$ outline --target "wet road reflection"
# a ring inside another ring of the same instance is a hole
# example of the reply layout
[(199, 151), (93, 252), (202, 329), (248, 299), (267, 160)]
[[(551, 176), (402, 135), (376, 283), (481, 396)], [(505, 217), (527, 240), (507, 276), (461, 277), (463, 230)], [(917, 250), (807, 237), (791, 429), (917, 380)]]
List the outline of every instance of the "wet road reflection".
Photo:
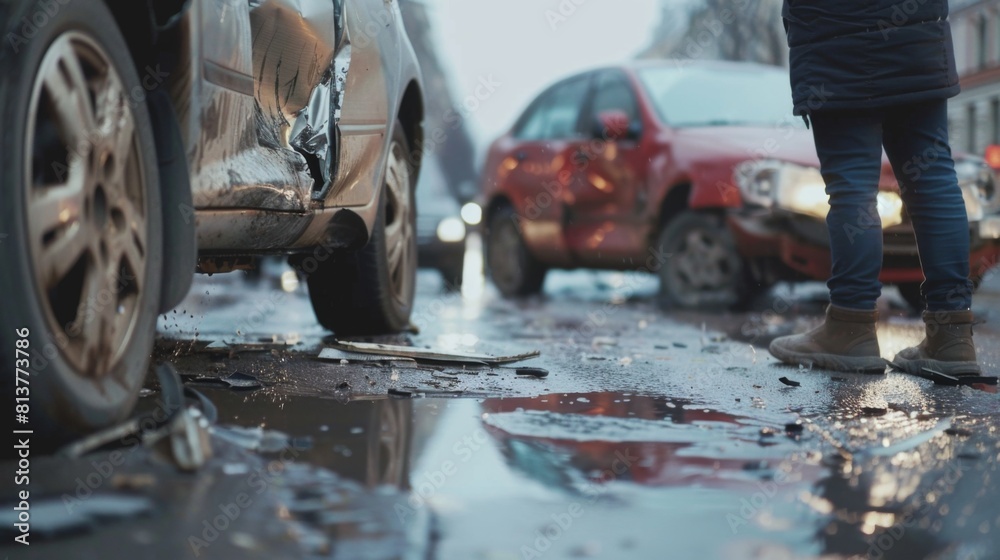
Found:
[(488, 399), (474, 405), (466, 401), (417, 403), (417, 412), (428, 408), (440, 416), (439, 430), (415, 458), (414, 492), (440, 516), (439, 558), (522, 558), (548, 554), (558, 557), (590, 557), (753, 558), (756, 553), (750, 544), (771, 540), (771, 546), (807, 553), (820, 550), (812, 535), (815, 526), (803, 521), (820, 517), (797, 499), (828, 472), (817, 453), (804, 452), (797, 444), (798, 434), (786, 434), (784, 426), (763, 425), (751, 419), (711, 410), (688, 400), (623, 393), (560, 394), (528, 399)]
[(246, 393), (199, 387), (200, 391), (218, 407), (221, 431), (232, 430), (230, 438), (238, 442), (241, 431), (232, 427), (256, 428), (287, 434), (297, 451), (296, 461), (329, 468), (339, 475), (369, 486), (391, 485), (405, 489), (408, 483), (409, 456), (412, 437), (412, 401), (399, 399), (363, 400), (347, 402), (311, 397), (287, 397), (266, 392)]

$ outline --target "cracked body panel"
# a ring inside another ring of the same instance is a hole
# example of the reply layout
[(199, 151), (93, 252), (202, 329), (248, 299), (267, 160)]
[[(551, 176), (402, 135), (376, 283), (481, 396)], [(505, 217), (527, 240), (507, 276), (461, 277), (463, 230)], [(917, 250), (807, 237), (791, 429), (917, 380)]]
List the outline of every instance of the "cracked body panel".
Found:
[(389, 139), (407, 84), (419, 81), (417, 66), (394, 1), (381, 0), (196, 0), (179, 27), (189, 38), (179, 56), (189, 60), (168, 80), (186, 142), (201, 253), (251, 254), (255, 252), (292, 250), (333, 243), (330, 224), (336, 214), (346, 210), (357, 214), (370, 232), (375, 219)]

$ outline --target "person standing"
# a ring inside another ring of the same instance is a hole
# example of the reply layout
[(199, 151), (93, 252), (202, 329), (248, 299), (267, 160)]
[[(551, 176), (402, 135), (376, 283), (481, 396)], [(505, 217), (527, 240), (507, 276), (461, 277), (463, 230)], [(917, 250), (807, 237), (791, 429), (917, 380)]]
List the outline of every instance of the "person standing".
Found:
[(893, 362), (914, 375), (928, 367), (950, 375), (980, 375), (972, 337), (971, 284), (969, 277), (969, 224), (963, 197), (958, 184), (948, 138), (947, 99), (960, 93), (946, 0), (785, 0), (782, 13), (789, 45), (794, 112), (811, 124), (830, 205), (827, 221), (832, 261), (829, 304), (823, 325), (805, 334), (777, 338), (770, 346), (771, 354), (783, 362), (843, 371), (884, 372), (886, 366), (878, 345), (876, 300), (881, 294), (882, 234), (876, 205), (883, 149), (893, 167), (914, 232), (925, 280), (921, 288), (927, 306), (923, 313), (926, 338), (917, 346), (900, 351)]

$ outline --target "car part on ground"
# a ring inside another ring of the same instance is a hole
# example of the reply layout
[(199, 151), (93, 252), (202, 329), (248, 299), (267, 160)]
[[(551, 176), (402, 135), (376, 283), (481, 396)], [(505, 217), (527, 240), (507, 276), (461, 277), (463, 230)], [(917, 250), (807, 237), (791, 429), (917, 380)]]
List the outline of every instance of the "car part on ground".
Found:
[(402, 331), (408, 327), (415, 295), (415, 281), (417, 268), (415, 188), (416, 181), (407, 140), (399, 122), (393, 132), (385, 176), (386, 180), (378, 216), (368, 246), (354, 253), (333, 256), (318, 263), (318, 268), (308, 276), (309, 293), (316, 316), (321, 324), (341, 336), (356, 334), (373, 334)]
[[(10, 156), (3, 168), (0, 223), (9, 225), (18, 242), (0, 243), (0, 258), (8, 268), (0, 278), (0, 290), (9, 297), (0, 324), (3, 361), (18, 364), (31, 396), (30, 428), (49, 446), (122, 419), (134, 404), (147, 369), (161, 293), (162, 229), (155, 143), (145, 102), (128, 94), (142, 86), (133, 60), (111, 13), (100, 0), (79, 0), (62, 7), (17, 56), (4, 56), (0, 62), (6, 88), (0, 89), (5, 134), (0, 139), (4, 153)], [(13, 356), (15, 330), (22, 330), (25, 353)], [(15, 375), (4, 375), (5, 388), (15, 385)]]

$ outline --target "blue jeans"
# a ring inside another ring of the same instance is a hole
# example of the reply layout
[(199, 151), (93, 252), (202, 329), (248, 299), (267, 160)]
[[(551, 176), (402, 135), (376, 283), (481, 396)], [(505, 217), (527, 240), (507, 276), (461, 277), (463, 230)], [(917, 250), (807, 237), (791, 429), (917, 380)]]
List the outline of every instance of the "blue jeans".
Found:
[(924, 280), (921, 289), (930, 311), (970, 309), (972, 285), (969, 279), (970, 232), (966, 208), (957, 180), (949, 143), (946, 99), (879, 109), (854, 111), (817, 111), (811, 115), (815, 140), (831, 208), (827, 218), (832, 256), (832, 274), (828, 282), (832, 304), (851, 309), (873, 310), (881, 291), (880, 274), (883, 257), (883, 235), (877, 211), (876, 199), (881, 171), (883, 146), (893, 168), (915, 233)]

